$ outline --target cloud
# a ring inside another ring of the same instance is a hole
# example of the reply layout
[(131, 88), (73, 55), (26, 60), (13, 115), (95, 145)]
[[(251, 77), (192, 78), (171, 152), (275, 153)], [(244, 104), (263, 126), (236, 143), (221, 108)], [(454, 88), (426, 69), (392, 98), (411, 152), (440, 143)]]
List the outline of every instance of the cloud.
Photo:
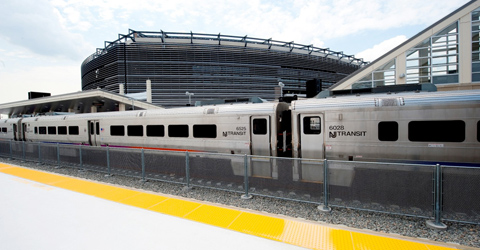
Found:
[(407, 36), (401, 35), (384, 41), (379, 44), (373, 46), (373, 47), (358, 53), (354, 56), (357, 58), (363, 58), (365, 62), (366, 61), (372, 61), (383, 55), (407, 40)]
[[(11, 69), (4, 71), (0, 70), (0, 86), (2, 90), (1, 94), (2, 98), (1, 103), (8, 103), (28, 99), (28, 92), (31, 91), (47, 92), (56, 95), (75, 92), (79, 91), (81, 87), (80, 80), (80, 74), (78, 65), (72, 64), (73, 65), (55, 66), (36, 66)], [(16, 86), (13, 88), (7, 86), (9, 86)]]
[(45, 0), (26, 0), (24, 1), (8, 1), (2, 4), (2, 8), (0, 8), (0, 14), (3, 20), (9, 20), (0, 22), (0, 39), (7, 41), (14, 45), (26, 48), (36, 54), (54, 57), (64, 57), (73, 60), (77, 60), (84, 57), (86, 52), (93, 50), (86, 43), (81, 35), (72, 32), (66, 29), (62, 24), (62, 20), (58, 18), (58, 14), (50, 4)]
[[(134, 1), (126, 0), (94, 0), (72, 1), (53, 0), (52, 5), (59, 10), (65, 22), (65, 26), (70, 29), (88, 30), (94, 26), (98, 29), (106, 27), (110, 30), (123, 27), (128, 23), (143, 26), (130, 28), (140, 30), (144, 27), (156, 30), (219, 33), (233, 35), (247, 35), (259, 38), (271, 38), (282, 41), (294, 41), (298, 43), (309, 44), (345, 37), (361, 32), (376, 30), (388, 30), (394, 28), (431, 24), (469, 0), (389, 0), (285, 0), (281, 1), (267, 0), (247, 0), (241, 1), (201, 0), (164, 1), (138, 0)], [(77, 24), (86, 20), (91, 24)], [(122, 29), (116, 33), (125, 33)], [(105, 40), (112, 39), (105, 36)]]

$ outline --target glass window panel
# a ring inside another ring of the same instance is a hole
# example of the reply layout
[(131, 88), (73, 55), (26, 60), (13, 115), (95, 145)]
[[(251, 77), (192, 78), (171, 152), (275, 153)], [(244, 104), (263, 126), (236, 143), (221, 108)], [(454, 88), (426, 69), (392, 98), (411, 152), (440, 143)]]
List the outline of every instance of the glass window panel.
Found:
[(480, 62), (475, 62), (477, 63), (472, 63), (472, 72), (480, 72)]
[(410, 141), (423, 142), (463, 142), (465, 139), (465, 122), (460, 120), (454, 120), (452, 121), (415, 121), (409, 122), (408, 127), (408, 137)]
[(127, 132), (128, 136), (138, 136), (142, 137), (143, 135), (143, 126), (141, 125), (128, 125), (127, 128)]
[(447, 71), (449, 74), (458, 73), (457, 65), (450, 65), (447, 67)]
[(194, 138), (216, 138), (217, 136), (217, 126), (213, 124), (211, 125), (205, 125), (201, 124), (203, 125), (193, 125), (193, 134)]
[(438, 64), (446, 64), (447, 62), (447, 57), (434, 57), (436, 58), (432, 58), (432, 63), (433, 65)]
[(479, 21), (480, 19), (480, 8), (477, 9), (472, 12), (472, 21)]
[(448, 59), (448, 63), (451, 63), (449, 64), (453, 63), (457, 63), (457, 60), (458, 56), (449, 56)]
[(49, 127), (48, 128), (48, 132), (49, 136), (50, 134), (52, 135), (56, 135), (57, 133), (57, 128), (53, 126)]
[(122, 125), (112, 125), (114, 126), (110, 126), (110, 135), (113, 136), (124, 136), (125, 134), (125, 127)]
[(314, 117), (304, 117), (303, 122), (304, 126), (304, 134), (320, 134), (321, 132), (321, 130), (320, 117), (316, 116)]
[(430, 45), (430, 38), (429, 38), (427, 39), (426, 39), (420, 43), (415, 46), (414, 48), (422, 48), (429, 47)]
[(476, 52), (480, 51), (480, 43), (475, 41), (475, 42), (472, 43), (472, 52)]
[(379, 122), (378, 127), (378, 139), (381, 141), (397, 141), (398, 139), (398, 123), (393, 121), (386, 121), (384, 122)]
[(357, 89), (372, 88), (372, 83), (371, 81), (369, 82), (357, 82), (353, 84), (352, 85), (352, 89)]
[(58, 129), (58, 134), (61, 135), (66, 135), (67, 133), (67, 127), (65, 126), (59, 126)]
[(454, 83), (458, 83), (458, 75), (454, 74), (449, 74), (451, 75), (442, 75), (434, 76), (432, 77), (434, 85), (435, 84), (439, 84)]
[(473, 34), (472, 32), (472, 42), (479, 42), (480, 40), (480, 36), (478, 32), (474, 32)]
[(189, 137), (188, 125), (169, 125), (168, 128), (168, 133), (169, 137)]
[(39, 134), (46, 134), (47, 132), (47, 128), (45, 127), (39, 127)]
[(475, 82), (480, 82), (480, 73), (476, 73), (472, 74), (472, 81)]
[(266, 135), (268, 131), (267, 124), (267, 119), (262, 118), (260, 119), (253, 119), (253, 134), (258, 135)]
[(164, 137), (165, 132), (164, 129), (164, 125), (147, 125), (147, 136), (150, 137)]
[(392, 60), (383, 65), (377, 69), (376, 70), (376, 71), (387, 70), (391, 69), (395, 69), (395, 59)]
[(430, 48), (428, 47), (426, 48), (422, 48), (414, 50), (408, 51), (407, 54), (407, 59), (417, 58), (424, 57), (428, 57), (430, 52)]
[(77, 126), (69, 126), (69, 134), (72, 135), (79, 135), (79, 127)]
[(359, 82), (371, 81), (372, 79), (372, 75), (370, 72), (369, 75), (365, 76), (365, 77), (358, 81)]
[(457, 33), (457, 22), (455, 22), (443, 30), (441, 31), (434, 35), (437, 36), (444, 35), (453, 33)]

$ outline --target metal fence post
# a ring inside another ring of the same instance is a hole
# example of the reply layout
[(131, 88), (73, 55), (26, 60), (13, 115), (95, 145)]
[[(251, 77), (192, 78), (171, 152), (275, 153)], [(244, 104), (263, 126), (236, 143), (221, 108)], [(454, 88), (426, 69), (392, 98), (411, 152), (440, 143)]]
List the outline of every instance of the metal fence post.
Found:
[(111, 176), (111, 171), (110, 160), (109, 147), (107, 144), (107, 153), (106, 151), (107, 163), (108, 175), (106, 176)]
[(428, 219), (426, 223), (427, 227), (438, 230), (446, 230), (447, 226), (443, 223), (441, 222), (442, 198), (442, 175), (441, 168), (440, 164), (437, 164), (435, 168), (434, 183), (434, 207), (435, 221), (429, 220)]
[(143, 182), (147, 181), (145, 179), (145, 163), (144, 150), (142, 147), (141, 152), (141, 156), (142, 172), (142, 180)]
[(323, 194), (324, 199), (323, 200), (323, 205), (320, 205), (316, 208), (322, 212), (326, 212), (327, 213), (331, 212), (331, 208), (329, 207), (328, 206), (328, 192), (329, 194), (328, 185), (328, 160), (326, 159), (324, 159), (324, 166), (323, 187), (324, 187)]
[(80, 168), (83, 168), (83, 164), (82, 151), (82, 144), (79, 144), (79, 158)]
[(22, 160), (23, 158), (22, 162), (25, 162), (26, 160), (26, 152), (25, 145), (25, 141), (22, 141), (22, 158), (23, 156)]
[(9, 160), (12, 160), (13, 158), (12, 142), (12, 141), (11, 139), (9, 142), (10, 157)]
[(41, 165), (42, 164), (41, 155), (41, 144), (42, 143), (38, 142), (38, 156), (39, 160), (38, 165)]
[(252, 197), (253, 196), (248, 193), (249, 189), (249, 185), (248, 172), (248, 158), (246, 154), (244, 156), (244, 182), (245, 194), (240, 197), (243, 199), (251, 199)]
[(189, 157), (189, 153), (190, 152), (186, 151), (185, 156), (186, 176), (187, 188), (190, 188), (190, 166)]
[(56, 149), (57, 153), (57, 168), (60, 168), (60, 156), (59, 147), (59, 143), (57, 143), (57, 148), (56, 146), (57, 151)]

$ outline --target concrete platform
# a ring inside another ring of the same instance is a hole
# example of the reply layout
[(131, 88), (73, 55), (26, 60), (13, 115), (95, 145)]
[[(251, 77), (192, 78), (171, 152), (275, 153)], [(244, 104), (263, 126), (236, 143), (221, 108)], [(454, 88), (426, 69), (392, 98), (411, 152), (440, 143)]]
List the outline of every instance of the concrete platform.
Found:
[(240, 209), (137, 190), (119, 187), (0, 163), (0, 240), (3, 249), (242, 249), (422, 249), (426, 250), (455, 249), (468, 249), (430, 241), (378, 233), (338, 226), (334, 226), (264, 213)]

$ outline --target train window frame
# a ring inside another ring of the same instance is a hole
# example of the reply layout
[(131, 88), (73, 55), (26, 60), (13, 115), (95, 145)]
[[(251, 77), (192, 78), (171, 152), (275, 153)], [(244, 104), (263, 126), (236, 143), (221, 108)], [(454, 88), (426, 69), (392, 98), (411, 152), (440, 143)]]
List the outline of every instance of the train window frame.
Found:
[(147, 137), (164, 137), (165, 135), (165, 126), (163, 125), (147, 125), (146, 128), (146, 133)]
[(57, 131), (58, 131), (58, 135), (67, 135), (67, 127), (65, 126), (58, 126)]
[(68, 130), (69, 135), (79, 135), (79, 126), (70, 126), (69, 125)]
[(47, 129), (46, 126), (40, 126), (39, 129), (39, 134), (44, 135), (48, 134), (47, 133)]
[(111, 125), (110, 128), (110, 135), (113, 136), (125, 136), (125, 126), (123, 125)]
[(252, 121), (253, 128), (252, 131), (254, 135), (266, 135), (268, 132), (268, 123), (266, 118), (254, 118)]
[[(423, 120), (421, 121), (410, 121), (408, 124), (408, 137), (409, 141), (414, 142), (464, 142), (466, 138), (466, 125), (465, 121), (461, 120)], [(443, 132), (448, 130), (448, 133)]]
[(213, 138), (211, 139), (217, 138), (217, 126), (214, 124), (195, 124), (197, 125), (193, 125), (193, 137), (196, 138)]
[(143, 137), (144, 133), (144, 130), (143, 125), (127, 125), (127, 134), (128, 136)]
[(171, 125), (168, 125), (168, 136), (174, 138), (188, 138), (189, 136), (189, 126), (185, 124), (175, 124)]
[(399, 131), (398, 122), (394, 121), (382, 121), (378, 123), (378, 140), (381, 141), (398, 141)]
[(53, 126), (49, 126), (48, 125), (47, 130), (48, 135), (56, 135), (57, 133), (57, 127)]
[(7, 127), (2, 127), (1, 130), (2, 133), (7, 133), (8, 132)]
[[(316, 135), (321, 134), (322, 131), (321, 118), (320, 116), (307, 116), (303, 117), (303, 133), (306, 134), (311, 134)], [(317, 123), (313, 123), (312, 120), (313, 119), (318, 119), (318, 121)], [(318, 128), (314, 127), (318, 124)]]

